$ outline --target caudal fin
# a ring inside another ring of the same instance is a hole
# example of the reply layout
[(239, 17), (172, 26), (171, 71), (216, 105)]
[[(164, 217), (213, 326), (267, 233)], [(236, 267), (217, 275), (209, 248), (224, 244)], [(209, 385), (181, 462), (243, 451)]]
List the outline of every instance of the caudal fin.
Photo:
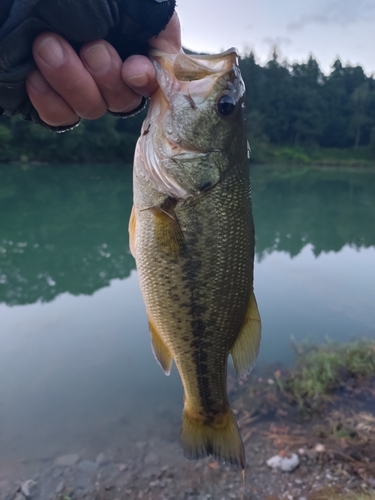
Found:
[(197, 459), (212, 455), (219, 462), (224, 462), (234, 467), (245, 469), (245, 455), (244, 448), (237, 424), (234, 416), (230, 408), (226, 413), (218, 415), (215, 420), (209, 423), (201, 417), (197, 417), (190, 415), (188, 411), (184, 409), (182, 420), (181, 437), (180, 435), (181, 442), (185, 456), (190, 459)]

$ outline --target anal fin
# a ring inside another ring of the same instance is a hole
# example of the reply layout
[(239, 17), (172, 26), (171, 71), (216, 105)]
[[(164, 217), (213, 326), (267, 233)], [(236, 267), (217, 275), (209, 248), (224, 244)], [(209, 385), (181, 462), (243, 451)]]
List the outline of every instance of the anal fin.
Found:
[(151, 342), (154, 355), (167, 377), (170, 373), (173, 360), (172, 354), (168, 348), (165, 344), (156, 328), (155, 323), (149, 315), (149, 326), (151, 338)]
[(250, 299), (243, 325), (239, 334), (231, 350), (231, 354), (238, 377), (243, 377), (250, 373), (255, 363), (259, 349), (261, 334), (261, 321), (254, 293), (252, 293)]

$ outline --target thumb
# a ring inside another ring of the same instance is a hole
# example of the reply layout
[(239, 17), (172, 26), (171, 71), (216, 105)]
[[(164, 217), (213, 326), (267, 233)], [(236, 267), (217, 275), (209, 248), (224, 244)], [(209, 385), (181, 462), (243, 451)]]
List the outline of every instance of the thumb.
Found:
[(174, 12), (173, 16), (164, 30), (157, 36), (150, 39), (149, 42), (150, 47), (169, 53), (173, 53), (180, 52), (181, 48), (181, 33), (180, 24), (178, 16), (176, 12)]

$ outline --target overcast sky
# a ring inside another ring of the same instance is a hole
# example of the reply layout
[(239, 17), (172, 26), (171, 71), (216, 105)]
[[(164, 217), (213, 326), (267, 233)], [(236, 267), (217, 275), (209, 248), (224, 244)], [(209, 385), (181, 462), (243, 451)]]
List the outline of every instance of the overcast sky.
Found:
[(262, 64), (268, 60), (275, 44), (279, 49), (280, 56), (291, 61), (305, 61), (311, 53), (316, 58), (324, 72), (328, 73), (334, 60), (339, 56), (343, 63), (360, 64), (368, 74), (375, 73), (375, 0), (178, 0), (177, 10), (181, 20), (183, 46), (196, 51), (215, 52), (235, 46), (242, 52), (254, 51), (258, 61)]

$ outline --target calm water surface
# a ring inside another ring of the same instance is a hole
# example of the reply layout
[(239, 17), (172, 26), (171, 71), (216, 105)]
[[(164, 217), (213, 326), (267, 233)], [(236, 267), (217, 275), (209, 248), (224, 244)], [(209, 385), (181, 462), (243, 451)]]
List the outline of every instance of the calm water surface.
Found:
[[(24, 167), (0, 165), (0, 465), (22, 459), (33, 460), (53, 457), (61, 453), (85, 450), (93, 454), (128, 439), (141, 440), (146, 429), (156, 432), (165, 415), (176, 419), (176, 441), (182, 407), (182, 389), (176, 369), (167, 379), (156, 363), (151, 352), (145, 312), (139, 289), (134, 261), (129, 252), (127, 226), (132, 202), (131, 169), (123, 166), (38, 166)], [(362, 336), (375, 337), (375, 171), (297, 169), (257, 167), (252, 170), (254, 213), (257, 236), (255, 271), (255, 289), (263, 322), (263, 337), (258, 367), (271, 362), (292, 363), (291, 336), (320, 343), (328, 337), (339, 342)]]

